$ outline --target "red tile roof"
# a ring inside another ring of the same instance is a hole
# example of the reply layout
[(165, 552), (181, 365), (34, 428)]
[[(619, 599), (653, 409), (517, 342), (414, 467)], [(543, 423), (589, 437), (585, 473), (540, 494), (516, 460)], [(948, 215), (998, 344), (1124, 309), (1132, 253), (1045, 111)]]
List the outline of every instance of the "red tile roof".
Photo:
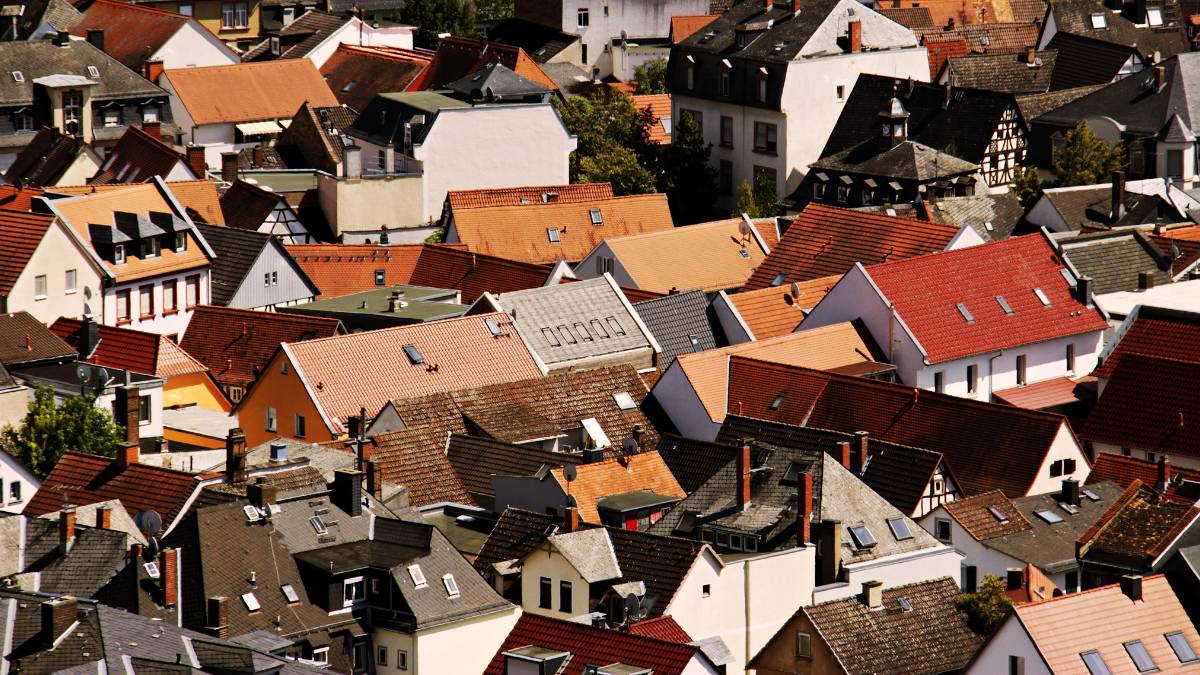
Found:
[[(1066, 267), (1052, 243), (1040, 233), (867, 267), (867, 273), (915, 337), (930, 364), (1003, 349), (1106, 329), (1107, 321), (1097, 307), (1088, 308), (1077, 299), (1060, 271)], [(1033, 289), (1041, 288), (1051, 303), (1044, 307)], [(1014, 313), (1008, 316), (995, 297), (1003, 296)], [(973, 317), (974, 323), (968, 323), (957, 307), (962, 303)]]
[(924, 42), (927, 52), (929, 62), (930, 80), (935, 82), (939, 76), (943, 66), (949, 58), (965, 56), (970, 53), (966, 40), (961, 39), (928, 39)]
[[(943, 454), (967, 496), (998, 488), (1013, 499), (1028, 494), (1048, 451), (1061, 430), (1070, 430), (1061, 415), (984, 402), (911, 388), (903, 385), (733, 356), (730, 360), (728, 414), (851, 433), (862, 430), (883, 441), (923, 448)], [(771, 411), (770, 405), (779, 394), (786, 395), (782, 405)]]
[(1114, 445), (1200, 458), (1200, 398), (1195, 395), (1194, 386), (1200, 376), (1200, 362), (1186, 362), (1127, 352), (1112, 372), (1080, 434), (1085, 439)]
[(255, 380), (282, 342), (294, 343), (304, 339), (325, 338), (336, 334), (341, 324), (336, 319), (202, 305), (196, 308), (188, 327), (179, 344), (186, 352), (208, 367), (214, 378), (225, 387), (245, 387)]
[(718, 18), (720, 15), (697, 15), (693, 16), (671, 16), (670, 37), (673, 43), (677, 44)]
[(910, 258), (920, 255), (944, 250), (960, 229), (956, 226), (890, 216), (884, 213), (864, 212), (810, 203), (796, 218), (766, 259), (755, 271), (745, 286), (745, 290), (755, 290), (772, 286), (778, 274), (787, 273), (783, 283), (800, 282), (827, 276), (845, 274), (857, 261), (867, 265)]
[(1077, 557), (1089, 556), (1096, 559), (1100, 556), (1110, 562), (1119, 561), (1135, 568), (1148, 566), (1200, 517), (1200, 508), (1194, 505), (1194, 500), (1177, 498), (1161, 494), (1146, 486), (1139, 480), (1134, 480), (1099, 519), (1088, 528), (1076, 541)]
[[(1109, 480), (1123, 487), (1130, 485), (1135, 479), (1146, 485), (1156, 485), (1158, 481), (1158, 463), (1145, 460), (1101, 451), (1092, 467), (1086, 483), (1092, 484)], [(1168, 488), (1168, 494), (1193, 498), (1198, 497), (1195, 484), (1200, 482), (1200, 471), (1171, 465), (1169, 470), (1172, 480)]]
[(478, 71), (489, 63), (498, 62), (523, 77), (554, 91), (558, 91), (558, 86), (521, 47), (486, 40), (451, 36), (442, 39), (431, 63), (409, 87), (406, 91), (418, 91), (441, 88), (447, 84)]
[(998, 402), (1029, 409), (1040, 410), (1077, 403), (1081, 401), (1078, 391), (1080, 384), (1074, 380), (1066, 377), (1059, 377), (1050, 380), (993, 392), (993, 398)]
[(0, 294), (9, 295), (13, 286), (26, 267), (31, 257), (44, 238), (46, 233), (54, 219), (52, 216), (0, 209), (0, 250), (4, 251), (0, 258)]
[(602, 629), (583, 624), (525, 613), (517, 622), (485, 671), (485, 675), (502, 675), (506, 672), (504, 652), (528, 646), (533, 646), (568, 652), (572, 655), (558, 675), (582, 675), (587, 665), (607, 665), (619, 663), (650, 670), (656, 675), (670, 675), (681, 674), (699, 651), (699, 647), (645, 637), (627, 632)]
[(31, 186), (21, 188), (11, 185), (0, 185), (0, 208), (8, 210), (23, 211), (31, 211), (33, 198), (42, 196), (45, 192), (42, 188)]
[[(1032, 529), (1032, 525), (1024, 516), (1014, 503), (999, 490), (993, 490), (988, 492), (943, 504), (946, 512), (957, 521), (962, 528), (977, 541), (982, 541)], [(992, 512), (993, 508), (1005, 518), (999, 520)]]
[(81, 20), (70, 30), (74, 36), (86, 37), (89, 29), (99, 28), (105, 30), (104, 51), (130, 69), (140, 71), (142, 64), (161, 49), (189, 20), (187, 16), (145, 5), (122, 2), (115, 0), (95, 0), (85, 11)]
[(433, 53), (422, 50), (410, 50), (383, 46), (363, 47), (345, 44), (341, 44), (319, 69), (340, 102), (357, 111), (363, 110), (376, 94), (381, 93), (406, 90), (433, 59)]
[(263, 62), (170, 69), (163, 72), (174, 90), (174, 96), (186, 109), (193, 122), (198, 125), (250, 122), (271, 119), (291, 119), (305, 101), (317, 107), (331, 107), (341, 105), (311, 60), (303, 59), (284, 59)]
[(1179, 361), (1200, 362), (1200, 314), (1146, 306), (1141, 306), (1105, 349), (1101, 362), (1093, 372), (1095, 376), (1103, 378), (1110, 377), (1125, 354), (1140, 354)]
[[(100, 342), (85, 361), (106, 367), (123, 369), (154, 376), (169, 377), (208, 371), (206, 367), (186, 352), (181, 347), (164, 335), (104, 325), (99, 325)], [(77, 349), (83, 321), (64, 317), (56, 320), (49, 329)]]
[(463, 303), (471, 303), (485, 292), (496, 294), (544, 286), (550, 274), (549, 266), (517, 261), (490, 255), (472, 253), (458, 246), (440, 245), (427, 245), (421, 252), (408, 283), (439, 288), (449, 288), (461, 291)]
[(693, 639), (671, 616), (658, 616), (633, 623), (627, 628), (630, 634), (642, 636), (675, 643), (685, 644), (692, 643)]
[[(92, 182), (99, 184), (120, 183), (136, 183), (147, 182), (155, 176), (166, 178), (172, 169), (179, 163), (185, 161), (183, 156), (157, 138), (134, 126), (129, 126), (114, 146), (110, 154), (102, 166), (103, 170)], [(127, 6), (138, 6), (125, 3), (112, 3)]]
[(42, 515), (59, 510), (65, 499), (79, 506), (118, 498), (132, 517), (140, 511), (155, 510), (161, 517), (165, 528), (172, 524), (199, 486), (195, 474), (138, 463), (121, 470), (115, 459), (87, 454), (67, 452), (59, 461), (25, 508), (24, 513), (28, 515)]
[[(548, 198), (557, 203), (574, 203), (613, 199), (612, 183), (605, 183), (591, 183), (466, 190), (451, 190), (446, 194), (452, 210), (471, 208), (484, 208), (539, 203)], [(545, 195), (554, 195), (551, 199)]]

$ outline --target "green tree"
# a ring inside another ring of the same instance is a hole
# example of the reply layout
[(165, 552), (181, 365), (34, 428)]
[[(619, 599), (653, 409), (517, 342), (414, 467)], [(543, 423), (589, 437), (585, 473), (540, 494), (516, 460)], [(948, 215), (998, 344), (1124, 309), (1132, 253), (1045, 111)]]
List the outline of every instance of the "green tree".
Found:
[(475, 0), (476, 22), (481, 28), (494, 26), (504, 19), (515, 15), (514, 0)]
[(1008, 598), (1006, 581), (995, 575), (987, 574), (976, 593), (961, 595), (956, 602), (957, 606), (967, 613), (969, 626), (979, 634), (987, 634), (997, 627), (1010, 611), (1012, 604)]
[(1086, 122), (1082, 122), (1078, 127), (1067, 132), (1062, 148), (1055, 155), (1055, 168), (1058, 186), (1091, 185), (1109, 181), (1113, 171), (1124, 169), (1126, 152), (1123, 142), (1113, 147), (1092, 132)]
[(1018, 200), (1023, 208), (1028, 208), (1039, 199), (1044, 189), (1044, 184), (1037, 167), (1031, 167), (1027, 169), (1022, 167), (1016, 167), (1013, 172), (1012, 193)]
[(743, 181), (739, 187), (733, 215), (737, 216), (745, 214), (752, 218), (761, 218), (774, 216), (776, 212), (776, 185), (774, 180), (764, 173), (760, 173), (756, 178), (753, 186), (747, 181)]
[(38, 386), (25, 417), (19, 426), (7, 425), (0, 434), (8, 450), (36, 475), (43, 478), (55, 466), (64, 452), (71, 450), (113, 457), (116, 446), (125, 438), (123, 428), (115, 423), (109, 411), (95, 406), (95, 398), (89, 395), (67, 397), (56, 405), (54, 390), (45, 386)]
[(577, 182), (589, 183), (596, 182), (608, 182), (612, 184), (614, 194), (621, 195), (644, 194), (654, 192), (656, 188), (655, 176), (638, 162), (637, 156), (627, 147), (611, 144), (598, 154), (581, 158)]
[(634, 68), (634, 77), (636, 82), (635, 94), (666, 94), (667, 59), (659, 58), (647, 62)]
[(638, 110), (629, 96), (621, 92), (600, 92), (592, 98), (575, 97), (555, 103), (567, 129), (577, 137), (577, 146), (569, 160), (571, 182), (612, 181), (615, 194), (621, 195), (652, 192), (659, 187), (661, 174), (660, 165), (661, 149), (649, 141), (649, 128), (653, 118), (648, 109)]
[(438, 35), (444, 33), (455, 35), (470, 36), (475, 33), (475, 13), (467, 0), (407, 0), (400, 16), (402, 23), (417, 26), (414, 36), (414, 45), (421, 48), (436, 49), (439, 41)]
[(667, 193), (672, 217), (676, 225), (685, 225), (712, 219), (717, 192), (717, 173), (709, 164), (712, 146), (704, 142), (700, 127), (691, 115), (683, 115), (676, 126), (674, 140), (665, 149), (662, 163), (663, 171), (659, 187)]

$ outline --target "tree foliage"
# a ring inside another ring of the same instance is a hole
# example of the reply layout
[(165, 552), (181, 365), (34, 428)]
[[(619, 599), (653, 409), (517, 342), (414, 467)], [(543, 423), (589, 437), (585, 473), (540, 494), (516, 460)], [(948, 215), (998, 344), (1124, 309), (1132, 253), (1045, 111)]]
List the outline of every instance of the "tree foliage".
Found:
[(115, 423), (109, 411), (95, 406), (95, 398), (89, 395), (66, 397), (56, 405), (54, 390), (45, 386), (38, 386), (25, 417), (19, 426), (7, 425), (0, 434), (9, 451), (38, 477), (46, 476), (65, 452), (69, 450), (113, 457), (117, 445), (125, 438), (123, 428)]
[(713, 218), (715, 201), (717, 193), (717, 173), (709, 163), (712, 146), (704, 142), (699, 124), (689, 115), (683, 115), (676, 125), (674, 139), (670, 145), (664, 146), (660, 190), (667, 192), (672, 217), (676, 225), (692, 224)]
[(969, 626), (979, 634), (988, 634), (998, 626), (1008, 614), (1013, 605), (1007, 596), (1007, 585), (1005, 580), (995, 575), (989, 574), (984, 577), (977, 592), (960, 596), (956, 605), (967, 613)]
[(1123, 142), (1113, 147), (1092, 132), (1086, 122), (1082, 122), (1078, 127), (1067, 132), (1062, 148), (1055, 153), (1055, 169), (1058, 186), (1091, 185), (1110, 181), (1112, 172), (1124, 169), (1126, 152)]
[(733, 215), (737, 216), (744, 213), (752, 218), (761, 218), (774, 216), (776, 212), (776, 184), (766, 173), (760, 173), (756, 178), (753, 186), (747, 181), (743, 181), (739, 187)]
[(614, 145), (597, 154), (581, 158), (576, 182), (590, 183), (595, 182), (611, 182), (614, 194), (621, 195), (642, 194), (654, 192), (656, 187), (655, 177), (638, 160), (637, 156), (629, 149), (623, 146)]
[(476, 22), (482, 31), (485, 27), (494, 26), (504, 19), (515, 15), (515, 7), (514, 0), (475, 0), (476, 16)]
[(1037, 167), (1026, 168), (1021, 167), (1014, 168), (1011, 191), (1023, 208), (1028, 208), (1039, 199), (1045, 186)]
[(475, 12), (468, 0), (407, 0), (400, 14), (400, 22), (418, 27), (414, 33), (414, 45), (421, 48), (436, 49), (439, 41), (438, 35), (444, 33), (462, 36), (473, 36), (475, 32)]
[(659, 182), (659, 149), (649, 141), (649, 128), (653, 119), (648, 110), (636, 110), (631, 97), (620, 92), (604, 91), (591, 98), (573, 97), (556, 105), (568, 131), (577, 137), (577, 148), (570, 156), (570, 178), (572, 182), (611, 181), (616, 194), (622, 195), (654, 192)]
[(666, 94), (667, 59), (659, 58), (647, 62), (634, 68), (634, 77), (636, 81), (635, 94)]

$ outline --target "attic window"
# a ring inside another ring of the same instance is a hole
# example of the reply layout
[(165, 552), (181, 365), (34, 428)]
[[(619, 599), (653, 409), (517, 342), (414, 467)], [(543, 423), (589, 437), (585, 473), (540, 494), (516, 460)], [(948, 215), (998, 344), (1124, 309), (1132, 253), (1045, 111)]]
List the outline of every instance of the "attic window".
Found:
[(1045, 293), (1041, 288), (1035, 287), (1033, 290), (1033, 292), (1040, 302), (1045, 306), (1050, 306), (1051, 303), (1048, 297)]
[(257, 508), (248, 504), (242, 507), (248, 522), (256, 522), (262, 517)]
[(356, 84), (356, 80), (350, 80), (341, 88), (341, 92), (344, 93), (349, 92)]
[(1094, 502), (1101, 500), (1098, 494), (1091, 490), (1084, 490), (1082, 493), (1084, 497)]
[(1006, 514), (997, 507), (993, 505), (986, 508), (992, 516), (999, 522), (1002, 524), (1006, 524), (1010, 521)]
[(703, 350), (702, 346), (699, 339), (697, 335), (689, 335), (688, 338), (693, 352), (698, 352)]
[(777, 274), (771, 282), (771, 286), (776, 287), (782, 285), (788, 276), (788, 272), (784, 271)]
[(911, 602), (905, 597), (898, 598), (898, 604), (901, 610), (905, 612), (911, 612), (913, 609)]
[(294, 588), (291, 584), (285, 584), (280, 587), (285, 600), (290, 604), (299, 602), (299, 598)]
[(1111, 675), (1111, 672), (1102, 657), (1097, 650), (1092, 650), (1080, 653), (1080, 656), (1091, 675)]
[(547, 233), (548, 237), (550, 243), (561, 243), (559, 228), (552, 227), (547, 229)]
[(626, 332), (615, 317), (607, 317), (607, 322), (614, 335), (619, 336), (625, 336)]
[(603, 224), (603, 217), (601, 211), (598, 209), (590, 209), (589, 214), (592, 225), (598, 226)]
[(1181, 663), (1190, 663), (1197, 660), (1197, 655), (1182, 632), (1175, 632), (1164, 635), (1176, 656)]
[(241, 598), (246, 607), (249, 612), (258, 612), (261, 608), (260, 603), (252, 591), (241, 595)]
[(460, 590), (452, 574), (448, 573), (441, 577), (449, 598), (455, 598), (460, 596)]
[(503, 333), (499, 324), (495, 319), (491, 318), (485, 319), (485, 324), (488, 329), (490, 334), (494, 337), (498, 337), (504, 334)]
[(408, 566), (407, 570), (411, 580), (417, 588), (423, 588), (428, 584), (420, 566), (415, 564)]
[(1011, 316), (1014, 313), (1011, 307), (1003, 296), (998, 295), (994, 298), (1006, 314)]
[(1098, 13), (1092, 13), (1090, 19), (1092, 28), (1097, 29), (1107, 29), (1107, 17), (1102, 13), (1096, 12)]
[(750, 259), (751, 256), (749, 250), (745, 248), (741, 248), (740, 247), (739, 252), (742, 257), (746, 259)]
[(409, 344), (403, 347), (403, 351), (405, 352), (406, 356), (412, 365), (419, 365), (425, 362), (423, 356), (419, 350), (415, 345)]
[(87, 70), (88, 76), (92, 78), (99, 78), (99, 73), (98, 69), (94, 66), (88, 65)]
[(156, 562), (148, 562), (143, 565), (148, 577), (152, 579), (156, 579), (160, 578), (160, 572)]
[(614, 400), (620, 410), (625, 411), (633, 410), (637, 408), (637, 404), (631, 395), (627, 392), (619, 392), (612, 395)]
[(1163, 20), (1162, 9), (1155, 7), (1157, 8), (1149, 8), (1146, 10), (1147, 22), (1149, 26), (1159, 26), (1163, 25)]
[(769, 410), (778, 410), (786, 400), (786, 393), (780, 393), (774, 398), (769, 406)]
[(323, 521), (319, 515), (315, 515), (310, 518), (310, 523), (317, 535), (323, 535), (327, 533), (327, 528)]
[(12, 71), (12, 76), (14, 81), (18, 83), (24, 83), (25, 79), (22, 71)]
[(891, 518), (886, 521), (897, 541), (901, 541), (913, 538), (913, 536), (906, 521), (902, 518)]
[(865, 525), (857, 525), (849, 528), (850, 533), (855, 545), (859, 549), (869, 549), (874, 547), (878, 543)]
[(963, 317), (968, 324), (974, 324), (975, 322), (973, 316), (963, 303), (957, 303), (956, 307), (959, 312)]
[(382, 269), (378, 269), (374, 271), (374, 281), (376, 286), (382, 286), (386, 284), (386, 270)]
[(1149, 672), (1158, 670), (1157, 666), (1141, 640), (1134, 640), (1123, 645), (1139, 672)]
[(1080, 508), (1072, 504), (1064, 502), (1060, 502), (1059, 507), (1069, 514), (1074, 515), (1080, 513)]
[(1034, 514), (1047, 523), (1052, 524), (1063, 522), (1062, 516), (1048, 509), (1036, 509)]

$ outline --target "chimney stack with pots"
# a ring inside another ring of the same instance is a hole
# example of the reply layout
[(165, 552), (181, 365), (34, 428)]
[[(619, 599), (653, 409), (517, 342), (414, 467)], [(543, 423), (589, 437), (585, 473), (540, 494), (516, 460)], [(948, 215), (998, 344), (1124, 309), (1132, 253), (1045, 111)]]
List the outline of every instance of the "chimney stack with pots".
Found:
[(118, 387), (114, 401), (114, 417), (118, 424), (122, 424), (125, 428), (125, 441), (117, 448), (117, 463), (123, 469), (137, 463), (139, 459), (140, 429), (140, 397), (138, 389), (128, 385)]
[(751, 446), (748, 440), (742, 439), (740, 443), (740, 449), (737, 461), (737, 505), (738, 509), (744, 511), (749, 507), (751, 499)]
[(221, 171), (222, 181), (232, 183), (238, 179), (238, 153), (230, 151), (221, 153)]
[(226, 481), (230, 483), (241, 483), (246, 481), (246, 440), (242, 428), (233, 428), (228, 433), (226, 444)]
[(225, 640), (229, 638), (228, 610), (228, 598), (221, 596), (208, 597), (207, 604), (207, 629), (209, 634), (219, 639)]
[(161, 555), (160, 568), (160, 580), (162, 587), (162, 598), (164, 607), (174, 607), (176, 603), (179, 585), (178, 572), (178, 559), (179, 549), (171, 548), (163, 551)]
[(882, 609), (883, 605), (882, 598), (883, 583), (878, 580), (872, 580), (863, 582), (862, 587), (861, 600), (868, 610), (877, 610)]
[(856, 444), (854, 455), (854, 460), (853, 473), (861, 476), (865, 470), (870, 458), (869, 441), (869, 432), (860, 430), (855, 432)]
[(332, 503), (351, 517), (359, 517), (362, 513), (362, 502), (363, 472), (349, 469), (340, 469), (335, 471), (332, 498)]
[(849, 53), (858, 53), (862, 51), (862, 25), (860, 21), (856, 19), (852, 19), (847, 23), (848, 46)]

